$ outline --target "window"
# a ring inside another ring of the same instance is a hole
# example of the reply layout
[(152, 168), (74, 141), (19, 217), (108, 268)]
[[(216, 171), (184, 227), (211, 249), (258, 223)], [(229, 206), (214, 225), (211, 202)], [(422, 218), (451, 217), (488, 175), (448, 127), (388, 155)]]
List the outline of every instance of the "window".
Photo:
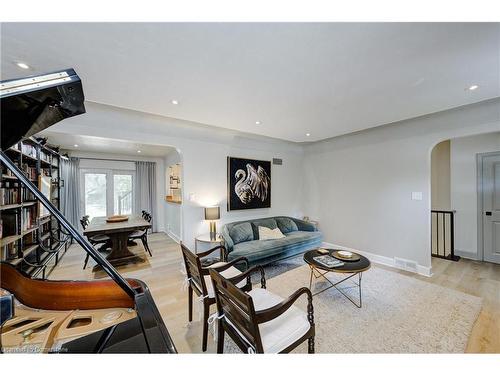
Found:
[(93, 170), (87, 169), (81, 169), (81, 210), (84, 215), (89, 215), (89, 218), (115, 215), (119, 214), (128, 215), (134, 213), (134, 183), (135, 171), (123, 171), (108, 169), (97, 169)]
[(113, 174), (113, 190), (114, 214), (123, 215), (128, 215), (132, 214), (133, 196), (133, 187), (132, 183), (133, 179), (131, 174)]

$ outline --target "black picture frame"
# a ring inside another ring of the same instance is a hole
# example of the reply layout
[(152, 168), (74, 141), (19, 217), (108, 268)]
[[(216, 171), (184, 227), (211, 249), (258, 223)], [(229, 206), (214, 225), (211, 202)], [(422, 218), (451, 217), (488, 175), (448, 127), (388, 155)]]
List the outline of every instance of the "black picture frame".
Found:
[(271, 161), (258, 160), (233, 157), (227, 156), (227, 211), (239, 210), (269, 208), (271, 207)]

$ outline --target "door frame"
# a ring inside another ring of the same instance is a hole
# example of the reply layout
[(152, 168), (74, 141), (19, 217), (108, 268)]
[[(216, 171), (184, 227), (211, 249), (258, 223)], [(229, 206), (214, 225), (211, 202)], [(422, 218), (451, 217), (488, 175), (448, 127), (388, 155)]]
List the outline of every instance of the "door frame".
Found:
[(477, 257), (479, 261), (484, 261), (484, 239), (483, 216), (484, 209), (483, 206), (483, 170), (484, 158), (492, 156), (500, 156), (500, 151), (493, 151), (495, 152), (480, 153), (476, 154), (477, 181), (477, 250)]
[(81, 213), (85, 215), (85, 181), (84, 177), (85, 173), (106, 174), (106, 216), (114, 215), (114, 182), (113, 175), (132, 175), (132, 214), (136, 214), (135, 190), (136, 174), (135, 170), (102, 168), (79, 168), (80, 180), (80, 200), (79, 204)]

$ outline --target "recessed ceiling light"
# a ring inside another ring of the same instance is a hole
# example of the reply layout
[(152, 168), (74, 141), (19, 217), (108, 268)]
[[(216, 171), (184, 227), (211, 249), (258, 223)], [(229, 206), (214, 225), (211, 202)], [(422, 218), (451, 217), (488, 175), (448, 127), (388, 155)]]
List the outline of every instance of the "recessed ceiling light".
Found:
[(256, 125), (260, 125), (262, 123), (260, 121), (256, 121), (255, 123)]
[(29, 65), (28, 65), (25, 63), (21, 62), (17, 62), (16, 65), (21, 68), (24, 69), (28, 69), (30, 68)]
[(307, 138), (308, 137), (310, 136), (310, 133), (307, 133), (305, 134)]
[(75, 149), (76, 148), (80, 146), (78, 144), (74, 144)]
[(478, 89), (480, 87), (477, 85), (472, 85), (467, 89), (471, 91)]
[(171, 102), (173, 105), (177, 105), (180, 103), (176, 100), (172, 100)]
[(141, 150), (137, 150), (137, 153), (141, 153)]

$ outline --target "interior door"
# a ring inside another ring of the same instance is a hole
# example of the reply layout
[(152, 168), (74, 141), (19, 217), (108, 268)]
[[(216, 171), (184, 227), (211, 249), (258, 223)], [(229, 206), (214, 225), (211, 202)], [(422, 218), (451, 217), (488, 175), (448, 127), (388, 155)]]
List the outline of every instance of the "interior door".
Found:
[(500, 264), (500, 155), (488, 155), (483, 157), (482, 186), (483, 213), (483, 260)]

